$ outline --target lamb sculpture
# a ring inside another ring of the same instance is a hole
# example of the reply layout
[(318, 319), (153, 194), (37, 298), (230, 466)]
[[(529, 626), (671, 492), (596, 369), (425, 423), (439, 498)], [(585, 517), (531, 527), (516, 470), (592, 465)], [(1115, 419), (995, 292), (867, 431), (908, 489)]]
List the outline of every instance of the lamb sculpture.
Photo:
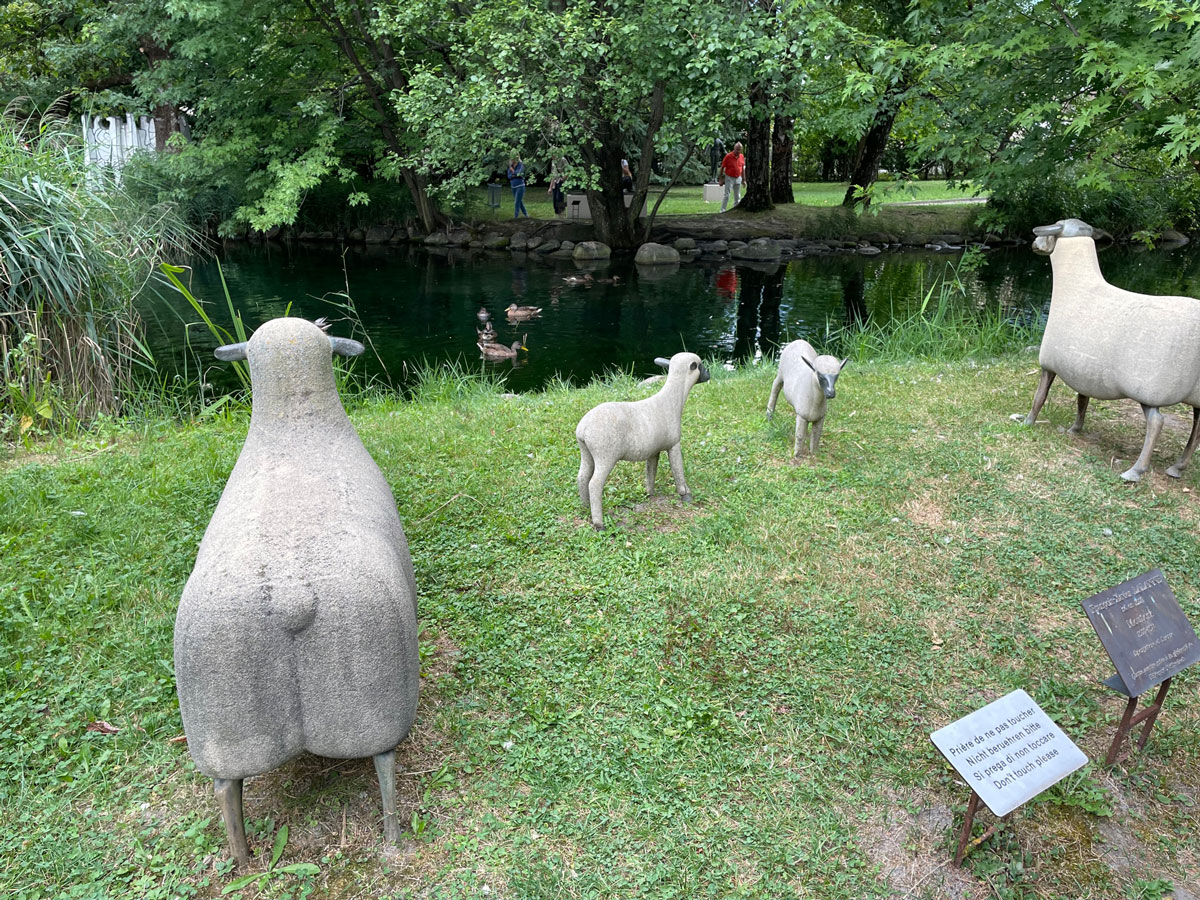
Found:
[(818, 356), (811, 344), (803, 340), (795, 340), (785, 346), (779, 357), (778, 370), (767, 405), (768, 421), (772, 420), (780, 390), (796, 412), (793, 458), (799, 458), (804, 437), (811, 423), (810, 452), (816, 456), (827, 411), (827, 401), (836, 397), (835, 382), (848, 360), (826, 355)]
[(696, 384), (709, 380), (709, 372), (696, 354), (684, 352), (673, 355), (672, 359), (656, 358), (654, 363), (669, 369), (664, 385), (654, 396), (635, 402), (605, 402), (586, 413), (577, 425), (576, 436), (581, 454), (581, 462), (577, 483), (581, 503), (590, 509), (592, 526), (598, 530), (603, 529), (602, 493), (609, 474), (618, 460), (645, 461), (647, 492), (652, 497), (660, 454), (666, 450), (677, 492), (683, 502), (690, 502), (691, 496), (684, 477), (681, 443), (683, 405), (691, 388)]
[(1166, 474), (1178, 478), (1196, 450), (1200, 427), (1200, 299), (1138, 294), (1107, 284), (1100, 271), (1091, 227), (1079, 219), (1063, 219), (1053, 225), (1035, 228), (1034, 252), (1050, 256), (1053, 278), (1050, 309), (1039, 353), (1041, 376), (1025, 426), (1035, 423), (1056, 374), (1077, 393), (1077, 414), (1069, 433), (1080, 433), (1089, 400), (1129, 398), (1139, 402), (1147, 422), (1143, 450), (1134, 464), (1120, 477), (1134, 483), (1150, 468), (1151, 454), (1164, 422), (1160, 407), (1183, 402), (1193, 407), (1192, 429), (1181, 456)]
[(338, 398), (330, 354), (357, 355), (364, 350), (359, 342), (328, 336), (312, 322), (284, 317), (263, 324), (246, 343), (217, 348), (220, 360), (248, 360), (254, 396), (247, 438), (200, 545), (194, 569), (183, 590), (175, 626), (174, 658), (181, 712), (189, 750), (200, 771), (212, 778), (235, 862), (246, 867), (250, 859), (243, 818), (242, 785), (244, 778), (272, 770), (304, 751), (332, 758), (373, 757), (381, 788), (385, 837), (395, 843), (400, 836), (395, 793), (395, 747), (410, 731), (418, 701), (419, 671), (414, 573), (403, 529), (388, 484), (355, 432)]

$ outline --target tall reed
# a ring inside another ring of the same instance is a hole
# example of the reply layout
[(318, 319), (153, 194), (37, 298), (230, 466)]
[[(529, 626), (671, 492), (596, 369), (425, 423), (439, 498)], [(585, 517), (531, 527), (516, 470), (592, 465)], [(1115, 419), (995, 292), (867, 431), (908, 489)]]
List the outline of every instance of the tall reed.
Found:
[(956, 271), (951, 267), (924, 292), (918, 309), (882, 321), (870, 320), (843, 326), (827, 328), (825, 344), (833, 352), (856, 359), (894, 362), (910, 359), (949, 361), (996, 356), (1015, 351), (1039, 342), (1042, 327), (1039, 323), (1017, 318), (1002, 308), (991, 305), (980, 308), (971, 303)]
[(138, 367), (152, 368), (153, 360), (143, 341), (134, 301), (164, 255), (194, 248), (194, 237), (169, 206), (139, 207), (106, 173), (84, 167), (80, 140), (52, 123), (24, 124), (8, 116), (0, 116), (0, 437), (6, 430), (22, 433), (39, 428), (53, 429), (85, 424), (101, 414), (116, 414)]

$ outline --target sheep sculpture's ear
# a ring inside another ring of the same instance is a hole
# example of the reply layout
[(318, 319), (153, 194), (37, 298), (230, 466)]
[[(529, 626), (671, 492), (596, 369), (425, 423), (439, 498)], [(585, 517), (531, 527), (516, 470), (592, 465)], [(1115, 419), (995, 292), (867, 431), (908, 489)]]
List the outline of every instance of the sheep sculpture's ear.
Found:
[(662, 357), (658, 357), (654, 359), (654, 363), (664, 368), (669, 368), (670, 364), (670, 360)]
[(236, 344), (221, 346), (215, 349), (214, 354), (217, 359), (224, 361), (245, 361), (247, 358), (247, 342), (241, 342)]
[(338, 337), (329, 337), (332, 354), (337, 355), (351, 357), (361, 355), (365, 350), (364, 345), (357, 341), (350, 339)]
[(849, 361), (849, 357), (843, 358), (839, 364), (839, 374), (845, 367)]
[(800, 357), (807, 366), (815, 372), (816, 370), (814, 364), (806, 357), (802, 356)]

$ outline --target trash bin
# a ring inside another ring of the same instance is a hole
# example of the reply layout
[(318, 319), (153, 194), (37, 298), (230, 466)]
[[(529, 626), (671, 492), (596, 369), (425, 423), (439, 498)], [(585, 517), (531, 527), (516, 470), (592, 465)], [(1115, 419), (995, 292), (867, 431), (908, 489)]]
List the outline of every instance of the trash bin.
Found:
[(494, 209), (498, 209), (501, 204), (501, 196), (502, 186), (497, 183), (490, 183), (487, 185), (488, 195), (488, 206)]

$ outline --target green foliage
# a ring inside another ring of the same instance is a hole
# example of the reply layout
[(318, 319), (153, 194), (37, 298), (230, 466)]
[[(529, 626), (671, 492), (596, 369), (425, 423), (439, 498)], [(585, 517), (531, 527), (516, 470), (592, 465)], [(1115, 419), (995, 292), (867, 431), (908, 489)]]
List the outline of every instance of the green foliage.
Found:
[(188, 248), (193, 240), (169, 206), (139, 207), (117, 185), (81, 165), (79, 145), (48, 121), (39, 129), (21, 128), (5, 117), (0, 122), (0, 412), (23, 433), (33, 424), (58, 429), (119, 411), (123, 392), (131, 388), (135, 369), (150, 366), (149, 354), (142, 344), (133, 299), (151, 277), (162, 255)]

